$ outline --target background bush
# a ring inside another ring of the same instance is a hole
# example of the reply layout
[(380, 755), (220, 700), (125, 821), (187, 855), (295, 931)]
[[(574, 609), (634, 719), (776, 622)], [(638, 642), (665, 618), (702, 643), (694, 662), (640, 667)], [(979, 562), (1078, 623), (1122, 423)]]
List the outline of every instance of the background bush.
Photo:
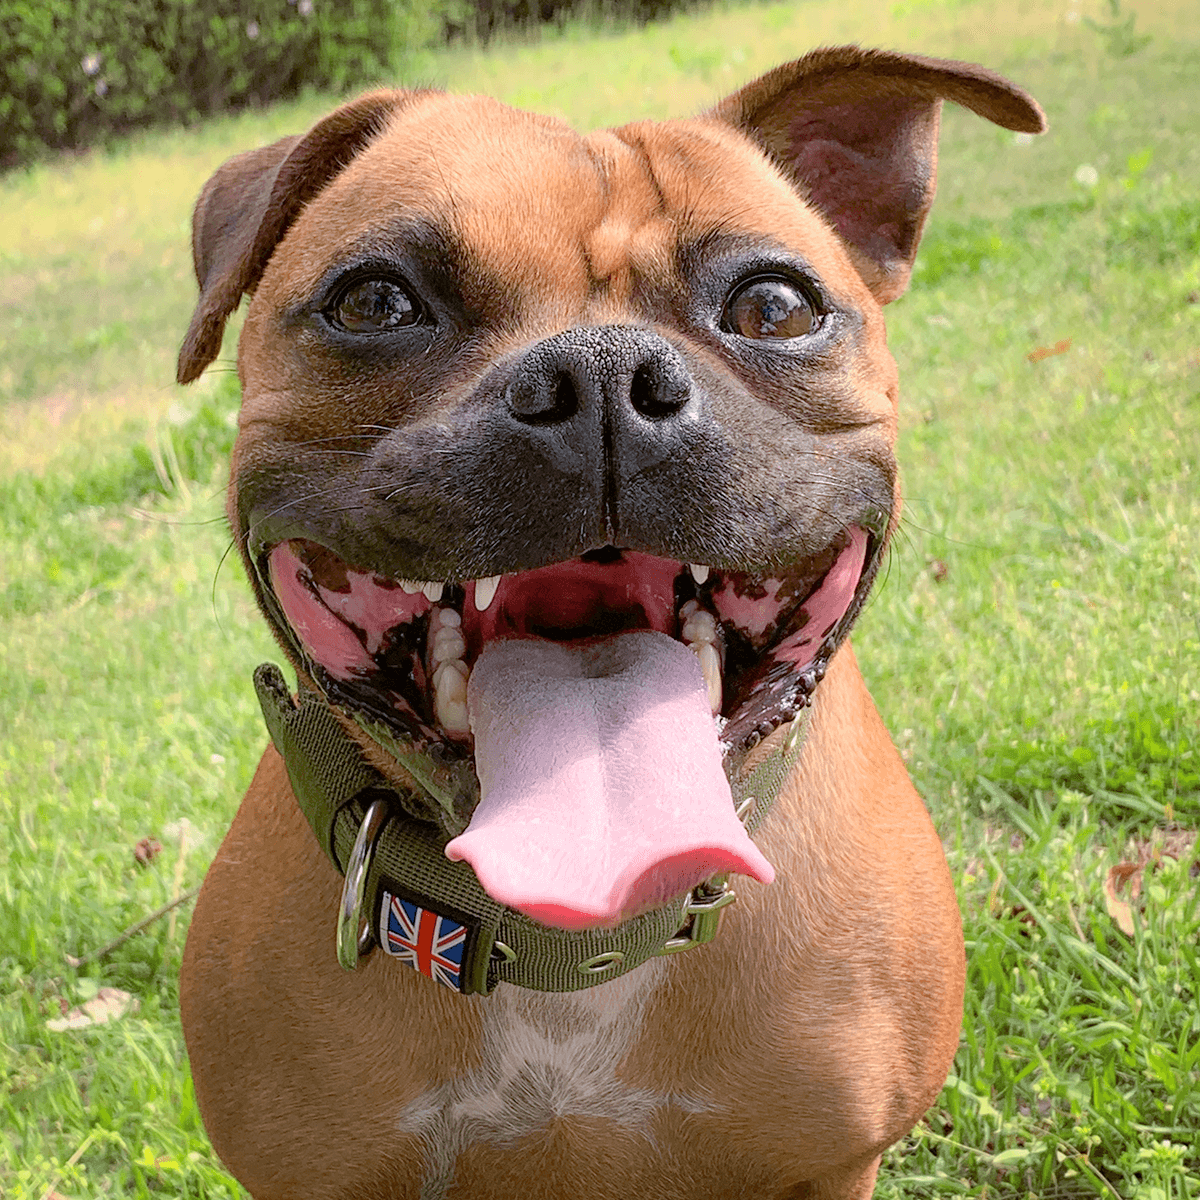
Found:
[(685, 7), (697, 7), (697, 0), (467, 0), (456, 9), (447, 10), (444, 16), (447, 39), (452, 40), (460, 37), (477, 38), (485, 42), (494, 34), (507, 28), (526, 28), (540, 24), (562, 24), (568, 20), (580, 17), (643, 24)]
[(486, 41), (500, 29), (520, 29), (579, 16), (643, 23), (688, 5), (689, 0), (0, 0), (0, 171), (31, 160), (48, 150), (82, 149), (115, 134), (151, 124), (186, 124), (203, 117), (287, 98), (307, 87), (338, 92), (374, 81), (392, 82), (403, 55), (441, 41)]
[(45, 148), (68, 149), (94, 144), (109, 134), (152, 123), (189, 122), (205, 115), (292, 96), (305, 86), (338, 90), (388, 75), (396, 48), (429, 42), (445, 28), (434, 0), (0, 0), (0, 168), (29, 160)]

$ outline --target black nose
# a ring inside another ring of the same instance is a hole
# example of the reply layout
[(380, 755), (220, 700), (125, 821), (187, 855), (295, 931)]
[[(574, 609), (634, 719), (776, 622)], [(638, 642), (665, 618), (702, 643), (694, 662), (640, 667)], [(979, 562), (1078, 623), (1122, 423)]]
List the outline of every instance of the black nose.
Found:
[(701, 487), (710, 474), (712, 433), (707, 391), (698, 386), (682, 355), (665, 337), (636, 325), (596, 325), (567, 330), (534, 343), (518, 358), (505, 363), (506, 377), (491, 407), (478, 414), (488, 432), (487, 465), (477, 479), (496, 472), (504, 482), (495, 486), (512, 515), (520, 509), (540, 532), (528, 535), (529, 546), (547, 542), (541, 527), (567, 530), (583, 549), (624, 536), (633, 539), (644, 522), (662, 545), (669, 545), (658, 533), (658, 522), (676, 523), (682, 497)]
[(618, 424), (635, 416), (654, 422), (669, 420), (684, 409), (691, 394), (690, 379), (677, 353), (663, 338), (637, 327), (611, 326), (573, 329), (543, 341), (529, 351), (514, 374), (506, 397), (509, 410), (517, 420), (534, 427), (571, 422), (591, 406), (597, 406), (603, 418)]

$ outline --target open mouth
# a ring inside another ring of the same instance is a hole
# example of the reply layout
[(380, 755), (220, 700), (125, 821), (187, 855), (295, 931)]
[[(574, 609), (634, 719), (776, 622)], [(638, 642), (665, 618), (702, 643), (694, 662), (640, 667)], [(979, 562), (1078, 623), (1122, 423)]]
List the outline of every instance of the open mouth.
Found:
[(769, 882), (771, 869), (736, 820), (727, 779), (751, 747), (805, 706), (868, 592), (884, 541), (879, 533), (854, 524), (822, 551), (789, 567), (757, 574), (692, 564), (613, 546), (594, 550), (572, 560), (522, 572), (460, 582), (393, 579), (351, 563), (315, 540), (292, 538), (269, 547), (259, 561), (270, 595), (318, 684), (335, 703), (387, 730), (390, 742), (454, 767), (479, 787), (468, 800), (469, 826), (446, 846), (448, 857), (466, 859), (492, 896), (546, 923), (569, 928), (611, 923), (682, 892), (718, 870), (739, 871)]
[(466, 702), (472, 668), (487, 645), (505, 639), (538, 639), (567, 643), (601, 639), (632, 630), (657, 630), (688, 645), (701, 665), (711, 709), (726, 747), (746, 747), (789, 717), (815, 685), (874, 572), (873, 536), (856, 525), (824, 551), (787, 570), (765, 575), (719, 570), (609, 547), (548, 567), (457, 584), (384, 578), (350, 565), (313, 540), (293, 539), (276, 545), (269, 553), (269, 579), (274, 593), (306, 656), (340, 683), (366, 685), (377, 695), (371, 711), (383, 714), (404, 733), (443, 740), (467, 753), (472, 741)]

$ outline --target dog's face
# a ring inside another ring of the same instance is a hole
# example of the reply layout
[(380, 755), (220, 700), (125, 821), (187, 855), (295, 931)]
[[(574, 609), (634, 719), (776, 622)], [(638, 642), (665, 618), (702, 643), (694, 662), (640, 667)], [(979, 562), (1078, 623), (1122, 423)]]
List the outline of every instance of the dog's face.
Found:
[[(219, 347), (220, 327), (244, 290), (254, 292), (238, 353), (244, 400), (230, 491), (230, 519), (264, 610), (293, 661), (336, 703), (385, 725), (393, 744), (475, 767), (486, 794), (513, 739), (545, 744), (562, 712), (581, 702), (583, 680), (629, 675), (641, 699), (600, 702), (598, 721), (634, 730), (677, 669), (689, 699), (634, 757), (703, 757), (705, 736), (727, 768), (804, 704), (863, 601), (898, 513), (895, 368), (885, 344), (881, 305), (902, 291), (932, 193), (938, 108), (947, 95), (1012, 128), (1040, 128), (1040, 112), (1021, 92), (976, 67), (830, 50), (773, 72), (698, 120), (633, 125), (589, 135), (488, 100), (429, 93), (376, 93), (340, 110), (307, 135), (234, 160), (210, 184), (197, 210), (196, 252), (203, 297), (181, 358), (181, 377), (194, 377)], [(525, 910), (561, 924), (613, 919), (724, 866), (768, 877), (766, 864), (687, 852), (668, 835), (655, 870), (606, 910), (526, 901)], [(665, 787), (651, 771), (634, 790)]]

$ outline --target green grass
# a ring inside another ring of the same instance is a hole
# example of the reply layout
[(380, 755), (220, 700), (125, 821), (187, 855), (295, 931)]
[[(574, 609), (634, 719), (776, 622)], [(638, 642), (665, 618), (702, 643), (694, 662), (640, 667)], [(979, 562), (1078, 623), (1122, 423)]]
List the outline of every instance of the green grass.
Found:
[[(963, 1044), (950, 1082), (924, 1124), (886, 1157), (879, 1196), (1200, 1198), (1200, 900), (1194, 832), (1200, 824), (1200, 407), (1200, 150), (1194, 68), (1200, 46), (1194, 3), (1168, 0), (1122, 8), (1153, 41), (1126, 58), (1072, 11), (1114, 24), (1106, 4), (1016, 0), (999, 20), (985, 0), (807, 0), (803, 4), (722, 9), (635, 32), (570, 30), (522, 45), (428, 56), (411, 74), (562, 114), (584, 126), (695, 110), (767, 67), (817, 44), (849, 39), (985, 61), (1030, 87), (1051, 114), (1052, 134), (1030, 145), (953, 109), (944, 117), (940, 192), (911, 292), (890, 311), (891, 343), (903, 370), (902, 451), (908, 501), (904, 529), (855, 641), (865, 675), (943, 835), (963, 907), (971, 966)], [(169, 382), (194, 295), (187, 255), (188, 208), (208, 172), (228, 154), (301, 128), (331, 103), (317, 97), (182, 133), (143, 135), (117, 150), (35, 168), (0, 182), (0, 802), (0, 1193), (21, 1200), (60, 1196), (239, 1195), (208, 1147), (191, 1093), (178, 1027), (176, 981), (187, 909), (77, 972), (65, 964), (201, 879), (265, 741), (247, 674), (271, 649), (220, 525), (220, 495), (237, 396), (229, 361), (188, 392)], [(133, 992), (140, 1010), (109, 1026), (57, 1034), (45, 1022), (103, 985)], [(1148, 858), (1131, 936), (1109, 916), (1103, 886), (1110, 867)], [(158, 838), (165, 850), (144, 867), (132, 851), (142, 837)], [(1067, 352), (1031, 362), (1029, 352), (1068, 339)]]

